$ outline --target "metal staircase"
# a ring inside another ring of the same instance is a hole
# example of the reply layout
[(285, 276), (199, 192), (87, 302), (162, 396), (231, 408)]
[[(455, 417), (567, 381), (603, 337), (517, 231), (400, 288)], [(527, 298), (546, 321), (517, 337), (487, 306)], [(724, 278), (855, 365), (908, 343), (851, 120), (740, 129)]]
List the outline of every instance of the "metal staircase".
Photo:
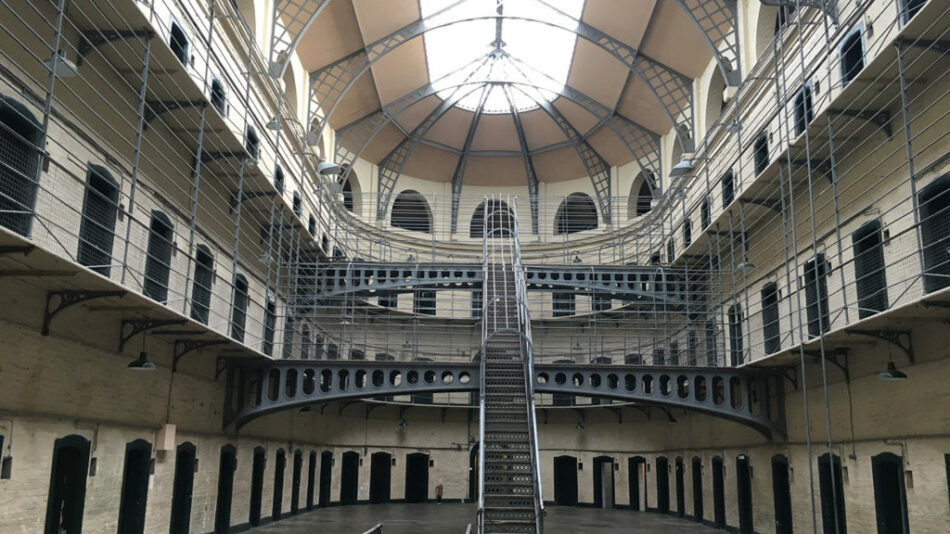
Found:
[(480, 459), (478, 534), (531, 533), (541, 534), (543, 525), (543, 502), (540, 484), (536, 424), (534, 414), (533, 367), (530, 325), (526, 303), (526, 286), (523, 266), (520, 259), (516, 212), (511, 212), (509, 220), (508, 214), (486, 213), (483, 234), (484, 304), (480, 394)]

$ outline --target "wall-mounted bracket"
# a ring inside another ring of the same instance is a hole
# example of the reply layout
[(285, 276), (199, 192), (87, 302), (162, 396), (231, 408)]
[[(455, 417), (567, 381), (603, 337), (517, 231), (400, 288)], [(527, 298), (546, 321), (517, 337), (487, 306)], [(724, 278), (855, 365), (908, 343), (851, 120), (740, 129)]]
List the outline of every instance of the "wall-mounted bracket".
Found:
[(838, 116), (838, 115), (858, 118), (871, 123), (883, 129), (889, 140), (893, 135), (893, 131), (891, 125), (891, 113), (887, 110), (860, 110), (838, 109), (827, 109), (827, 113), (833, 116)]
[(796, 391), (798, 390), (798, 375), (796, 372), (797, 366), (791, 366), (783, 367), (781, 371), (782, 376), (786, 379), (792, 384)]
[(172, 372), (177, 371), (177, 365), (181, 358), (189, 353), (199, 349), (212, 346), (225, 344), (229, 342), (225, 340), (199, 340), (185, 339), (174, 341)]
[[(58, 291), (48, 291), (44, 311), (44, 318), (41, 332), (43, 336), (48, 336), (50, 332), (50, 325), (53, 318), (62, 311), (76, 304), (86, 301), (99, 298), (116, 297), (123, 297), (127, 292), (123, 290), (94, 291), (92, 290), (60, 290)], [(51, 310), (51, 304), (54, 298), (58, 299), (58, 303), (56, 307)]]
[(623, 424), (622, 409), (618, 407), (606, 407), (607, 410), (613, 413), (617, 416), (618, 421), (618, 424)]
[(850, 384), (850, 370), (848, 357), (849, 349), (845, 348), (837, 348), (835, 349), (822, 351), (820, 350), (805, 350), (804, 352), (806, 355), (814, 357), (817, 362), (824, 356), (825, 361), (829, 362), (839, 368), (843, 373), (846, 382)]
[(762, 4), (771, 6), (780, 7), (795, 8), (799, 6), (813, 8), (821, 10), (824, 14), (831, 18), (834, 24), (838, 24), (837, 0), (760, 0)]
[(0, 246), (0, 257), (15, 254), (21, 253), (25, 256), (27, 256), (36, 248), (35, 245), (10, 245), (8, 246)]
[(77, 48), (78, 55), (77, 66), (81, 66), (84, 62), (84, 58), (95, 48), (103, 44), (114, 41), (136, 38), (140, 38), (151, 39), (155, 34), (149, 30), (128, 30), (94, 29), (92, 30), (83, 30)]
[(790, 164), (802, 167), (809, 167), (819, 171), (826, 175), (830, 182), (831, 178), (831, 162), (828, 160), (806, 159), (791, 159), (787, 160)]
[(145, 129), (159, 114), (193, 107), (202, 108), (206, 106), (207, 102), (196, 100), (146, 100), (146, 104), (143, 116)]
[(845, 331), (852, 334), (867, 336), (877, 338), (885, 341), (901, 349), (907, 356), (911, 364), (915, 363), (911, 331), (909, 330), (875, 330), (853, 329), (849, 329)]
[(124, 349), (125, 344), (133, 337), (139, 334), (155, 328), (166, 326), (175, 326), (185, 324), (188, 320), (180, 319), (175, 319), (171, 320), (147, 318), (135, 319), (122, 320), (120, 328), (118, 351), (120, 354)]

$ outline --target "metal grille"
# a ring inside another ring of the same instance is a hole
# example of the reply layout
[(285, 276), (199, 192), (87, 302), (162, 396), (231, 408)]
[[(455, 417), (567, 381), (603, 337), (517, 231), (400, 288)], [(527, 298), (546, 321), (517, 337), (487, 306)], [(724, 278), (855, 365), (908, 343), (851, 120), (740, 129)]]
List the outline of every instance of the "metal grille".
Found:
[(169, 278), (170, 274), (172, 253), (174, 248), (173, 237), (173, 226), (167, 216), (161, 212), (153, 212), (149, 233), (147, 255), (145, 269), (145, 277), (143, 287), (143, 294), (163, 304), (167, 301)]
[(33, 207), (35, 202), (36, 190), (35, 176), (38, 159), (37, 153), (30, 140), (37, 136), (38, 130), (25, 115), (25, 111), (18, 110), (4, 100), (0, 100), (0, 224), (21, 235), (29, 236)]
[(932, 292), (950, 286), (950, 174), (941, 177), (921, 191), (919, 200), (921, 216), (921, 238), (923, 247), (924, 275), (924, 283), (925, 291)]
[(192, 304), (191, 317), (196, 320), (206, 325), (209, 321), (210, 305), (214, 275), (214, 258), (209, 249), (203, 245), (198, 245), (196, 252), (193, 286), (192, 291)]
[(82, 211), (83, 217), (79, 232), (79, 247), (77, 253), (77, 262), (105, 276), (109, 276), (111, 269), (118, 196), (118, 184), (102, 167), (94, 167), (89, 169)]
[(858, 298), (859, 318), (865, 318), (888, 308), (887, 290), (883, 246), (881, 234), (881, 225), (879, 221), (871, 221), (858, 229), (853, 235), (854, 265), (856, 288)]
[(244, 275), (239, 274), (235, 277), (231, 319), (231, 337), (238, 341), (244, 341), (246, 323), (248, 300), (248, 282)]

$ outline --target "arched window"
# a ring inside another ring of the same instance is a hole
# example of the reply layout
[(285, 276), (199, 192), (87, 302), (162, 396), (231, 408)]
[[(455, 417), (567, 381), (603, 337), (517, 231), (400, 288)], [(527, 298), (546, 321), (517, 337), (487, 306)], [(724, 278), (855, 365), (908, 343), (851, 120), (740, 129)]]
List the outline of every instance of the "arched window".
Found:
[[(487, 230), (487, 238), (510, 238), (514, 230), (514, 219), (513, 214), (507, 204), (502, 200), (489, 199), (479, 205), (473, 214), (470, 225), (470, 238), (480, 238), (484, 237), (483, 233)], [(488, 218), (486, 222), (486, 211)]]
[(416, 232), (431, 233), (432, 216), (430, 208), (427, 202), (423, 196), (417, 192), (412, 190), (407, 190), (399, 193), (393, 203), (391, 218), (391, 225), (394, 227)]
[(189, 40), (181, 26), (177, 22), (172, 22), (171, 25), (169, 40), (169, 45), (173, 53), (183, 65), (187, 66), (190, 64), (189, 53)]
[(312, 236), (316, 235), (315, 234), (316, 228), (316, 220), (315, 218), (311, 213), (308, 217), (308, 233)]
[(858, 312), (860, 318), (868, 317), (888, 308), (887, 288), (883, 244), (880, 221), (875, 220), (862, 225), (853, 235), (854, 267), (856, 288), (858, 300)]
[(291, 359), (293, 354), (295, 321), (293, 317), (287, 316), (284, 323), (282, 359)]
[(654, 175), (648, 171), (641, 171), (633, 181), (628, 198), (628, 219), (632, 219), (646, 214), (651, 211), (654, 198), (655, 180)]
[(24, 236), (29, 236), (36, 193), (36, 177), (39, 160), (36, 145), (41, 135), (39, 124), (25, 106), (7, 97), (0, 96), (0, 224), (14, 232)]
[(819, 253), (804, 263), (804, 278), (806, 302), (807, 330), (810, 337), (816, 337), (829, 330), (830, 320), (827, 284), (826, 278), (830, 273), (830, 268), (823, 254)]
[(90, 164), (87, 173), (87, 180), (82, 209), (82, 219), (79, 231), (79, 246), (77, 254), (77, 262), (105, 276), (110, 274), (118, 200), (118, 184), (107, 170), (97, 165)]
[(810, 84), (806, 84), (796, 92), (794, 99), (794, 113), (795, 135), (798, 136), (804, 133), (814, 116), (813, 106), (812, 91)]
[(755, 139), (753, 145), (754, 170), (756, 175), (758, 175), (765, 170), (769, 163), (768, 133), (764, 131), (758, 134)]
[(352, 177), (348, 177), (342, 188), (343, 203), (346, 210), (354, 213), (354, 201)]
[(260, 140), (255, 128), (252, 126), (248, 126), (246, 131), (245, 142), (245, 147), (251, 159), (257, 161), (259, 154), (259, 148)]
[(227, 112), (227, 100), (225, 87), (221, 81), (217, 78), (213, 78), (211, 83), (210, 96), (210, 100), (213, 107), (223, 116), (225, 116)]
[(299, 217), (302, 213), (302, 200), (299, 192), (294, 190), (292, 198), (292, 207), (293, 213)]
[(928, 0), (900, 0), (902, 21), (905, 23), (910, 21)]
[(276, 305), (273, 300), (268, 299), (265, 306), (264, 323), (264, 334), (262, 344), (262, 352), (268, 356), (272, 355), (276, 323)]
[(923, 251), (924, 273), (924, 291), (928, 293), (950, 286), (950, 174), (945, 174), (921, 190), (918, 194), (918, 201), (920, 217), (920, 229)]
[(730, 170), (725, 173), (721, 179), (722, 199), (722, 206), (724, 210), (732, 203), (735, 197), (734, 175), (732, 170)]
[(840, 63), (842, 82), (842, 86), (845, 86), (857, 76), (864, 66), (864, 53), (861, 27), (856, 27), (851, 30), (841, 43), (839, 50)]
[(311, 352), (312, 348), (311, 341), (310, 330), (308, 326), (304, 325), (302, 329), (300, 351), (300, 359), (306, 360), (311, 358)]
[(284, 191), (285, 178), (284, 173), (281, 166), (277, 165), (275, 169), (274, 178), (274, 186), (278, 194), (282, 194)]
[(666, 245), (667, 251), (667, 263), (672, 264), (675, 260), (676, 253), (675, 242), (674, 238), (669, 238)]
[(562, 201), (556, 212), (554, 231), (555, 235), (575, 233), (598, 228), (597, 208), (593, 200), (589, 195), (582, 193), (572, 193)]
[(761, 302), (762, 312), (761, 317), (763, 325), (764, 345), (765, 354), (772, 354), (781, 349), (778, 301), (778, 291), (776, 282), (771, 282), (762, 287), (761, 294)]
[(298, 105), (297, 86), (295, 74), (292, 66), (288, 65), (283, 76), (284, 88), (284, 97), (287, 107), (287, 114), (291, 117), (297, 117), (298, 111)]
[(248, 293), (248, 283), (246, 277), (241, 274), (237, 274), (234, 280), (232, 310), (231, 319), (231, 337), (236, 340), (243, 342), (245, 334), (246, 321), (248, 302), (249, 298)]
[(683, 222), (683, 232), (684, 244), (683, 242), (684, 249), (689, 247), (692, 242), (692, 223), (691, 219), (687, 218)]
[(714, 71), (710, 80), (710, 84), (708, 88), (706, 102), (706, 120), (705, 125), (706, 131), (712, 130), (722, 114), (726, 104), (725, 95), (725, 81), (720, 70), (717, 67)]
[(795, 6), (779, 6), (776, 11), (773, 34), (776, 35), (780, 34), (792, 19), (795, 10)]
[(737, 366), (743, 363), (742, 314), (742, 310), (740, 304), (733, 304), (728, 310), (731, 366)]
[(702, 228), (705, 229), (709, 227), (711, 223), (711, 205), (709, 196), (707, 194), (702, 200), (700, 208), (701, 222)]
[(170, 265), (173, 248), (173, 226), (168, 216), (159, 211), (153, 211), (151, 217), (145, 269), (145, 278), (143, 288), (143, 295), (164, 304), (167, 300), (168, 285), (170, 272)]
[(193, 286), (192, 291), (192, 306), (191, 317), (197, 321), (207, 325), (209, 319), (211, 292), (214, 275), (214, 258), (208, 247), (204, 245), (198, 245), (196, 248)]

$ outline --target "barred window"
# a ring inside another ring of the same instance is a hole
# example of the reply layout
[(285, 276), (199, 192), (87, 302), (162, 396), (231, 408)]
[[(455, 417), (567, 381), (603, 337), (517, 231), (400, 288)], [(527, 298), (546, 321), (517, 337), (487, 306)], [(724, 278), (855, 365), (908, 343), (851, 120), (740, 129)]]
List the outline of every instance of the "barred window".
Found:
[(483, 300), (483, 294), (481, 290), (476, 290), (472, 292), (471, 303), (471, 316), (474, 318), (481, 318), (482, 314)]
[(78, 263), (88, 267), (104, 276), (110, 276), (119, 191), (119, 185), (105, 168), (90, 164), (88, 168), (79, 233), (79, 242), (77, 256)]
[(902, 21), (905, 23), (915, 16), (925, 4), (928, 0), (900, 0)]
[(711, 206), (709, 196), (705, 196), (702, 201), (700, 208), (701, 222), (702, 228), (705, 229), (709, 227), (711, 223)]
[(173, 225), (167, 215), (159, 211), (153, 211), (151, 217), (145, 269), (145, 278), (143, 288), (144, 295), (163, 304), (167, 302), (168, 285), (170, 273), (170, 264), (174, 246), (173, 241)]
[(413, 310), (415, 314), (436, 315), (436, 291), (420, 290), (414, 293)]
[(722, 206), (724, 210), (732, 203), (735, 197), (734, 176), (733, 171), (730, 170), (725, 173), (721, 179), (722, 199)]
[(248, 125), (245, 136), (245, 147), (247, 152), (252, 160), (257, 160), (259, 156), (259, 151), (260, 139), (254, 127)]
[(234, 280), (232, 309), (231, 320), (231, 337), (238, 341), (244, 342), (248, 302), (249, 298), (248, 291), (248, 282), (245, 276), (241, 274), (237, 274)]
[(225, 87), (218, 78), (213, 78), (211, 83), (210, 96), (210, 100), (213, 107), (223, 116), (227, 114), (227, 100)]
[(189, 55), (189, 40), (181, 26), (177, 22), (172, 22), (171, 25), (169, 40), (169, 45), (173, 53), (183, 65), (187, 66), (190, 64)]
[(737, 366), (743, 362), (742, 315), (742, 310), (740, 304), (734, 304), (728, 308), (729, 333), (730, 343), (730, 357), (732, 366)]
[(864, 53), (861, 28), (857, 27), (852, 29), (842, 42), (839, 49), (840, 64), (842, 80), (842, 85), (845, 86), (856, 77), (864, 67)]
[(192, 304), (191, 317), (200, 323), (207, 324), (209, 320), (211, 292), (214, 276), (214, 258), (208, 247), (204, 245), (196, 246), (194, 276), (192, 291)]
[(275, 166), (274, 180), (274, 186), (276, 190), (279, 195), (284, 192), (285, 177), (281, 166), (279, 165)]
[(271, 300), (269, 298), (265, 306), (264, 323), (264, 333), (262, 343), (262, 352), (268, 356), (272, 355), (276, 324), (276, 304)]
[(306, 360), (311, 358), (311, 350), (312, 350), (310, 329), (306, 324), (302, 328), (301, 340), (300, 349), (300, 359)]
[(509, 238), (513, 235), (514, 223), (514, 216), (506, 202), (498, 200), (489, 199), (478, 206), (473, 214), (470, 225), (470, 238), (482, 238), (486, 231), (489, 238)]
[(584, 193), (572, 193), (561, 202), (556, 212), (554, 233), (556, 235), (576, 233), (597, 228), (598, 224), (597, 208), (592, 198)]
[(299, 217), (302, 213), (302, 200), (300, 195), (298, 191), (294, 191), (292, 198), (292, 207), (293, 213)]
[(423, 196), (417, 192), (412, 190), (407, 190), (398, 194), (393, 203), (391, 215), (391, 225), (394, 227), (416, 232), (427, 233), (431, 233), (431, 221), (432, 217), (430, 208), (427, 202)]
[(880, 221), (875, 220), (862, 225), (852, 236), (854, 256), (855, 279), (858, 302), (858, 312), (860, 318), (868, 317), (888, 308), (888, 299), (882, 235)]
[(672, 264), (675, 259), (675, 242), (673, 238), (670, 238), (667, 242), (666, 246), (667, 252), (667, 263)]
[(804, 281), (805, 287), (807, 324), (809, 337), (814, 337), (828, 331), (830, 324), (828, 304), (827, 282), (826, 278), (830, 270), (823, 254), (818, 254), (804, 264)]
[(776, 283), (772, 282), (765, 285), (761, 291), (762, 320), (763, 324), (764, 342), (764, 350), (766, 354), (771, 354), (779, 351), (781, 346), (778, 301), (778, 289)]
[(39, 153), (35, 145), (42, 133), (39, 124), (25, 106), (7, 97), (0, 96), (0, 224), (18, 234), (25, 236), (29, 236), (36, 194), (36, 177), (39, 161)]
[(653, 196), (650, 186), (646, 178), (640, 186), (636, 199), (636, 215), (639, 216), (645, 215), (650, 212), (652, 208)]
[(921, 190), (918, 194), (918, 201), (920, 217), (920, 228), (923, 250), (924, 272), (924, 291), (928, 293), (950, 286), (950, 174), (945, 174)]
[(308, 217), (308, 233), (312, 236), (314, 236), (316, 231), (316, 220), (315, 218), (311, 213)]
[(691, 220), (687, 217), (683, 222), (683, 227), (684, 249), (690, 246), (692, 242), (692, 229)]
[(813, 119), (814, 115), (812, 93), (812, 89), (810, 85), (805, 85), (797, 91), (794, 97), (794, 114), (795, 136), (803, 134)]
[(768, 133), (763, 131), (756, 136), (753, 145), (754, 167), (755, 174), (758, 175), (763, 172), (769, 163)]
[(386, 308), (395, 309), (398, 304), (398, 294), (394, 293), (379, 293), (378, 298), (378, 302), (379, 306)]
[(562, 317), (574, 315), (576, 307), (575, 300), (575, 293), (568, 291), (556, 291), (552, 293), (553, 307), (553, 317)]

